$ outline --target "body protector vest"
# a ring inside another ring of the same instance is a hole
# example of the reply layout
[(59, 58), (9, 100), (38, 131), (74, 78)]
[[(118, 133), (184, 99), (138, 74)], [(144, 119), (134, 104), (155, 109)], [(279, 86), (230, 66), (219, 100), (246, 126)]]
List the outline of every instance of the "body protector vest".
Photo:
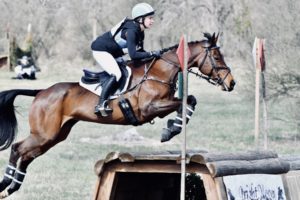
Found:
[(122, 30), (124, 23), (125, 25), (126, 20), (127, 20), (129, 19), (125, 18), (122, 20), (111, 29), (111, 31), (110, 31), (113, 38), (122, 50), (125, 53), (123, 54), (127, 54), (128, 52), (127, 45), (127, 41), (121, 37)]

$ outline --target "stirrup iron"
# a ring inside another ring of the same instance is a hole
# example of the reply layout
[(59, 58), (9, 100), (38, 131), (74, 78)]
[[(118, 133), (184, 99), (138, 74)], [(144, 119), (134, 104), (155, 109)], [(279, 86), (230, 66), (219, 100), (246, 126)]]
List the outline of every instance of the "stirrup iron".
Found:
[(113, 109), (108, 106), (108, 100), (105, 100), (102, 105), (96, 105), (95, 107), (95, 111), (94, 113), (98, 115), (102, 115), (100, 116), (105, 117), (109, 115), (113, 112)]

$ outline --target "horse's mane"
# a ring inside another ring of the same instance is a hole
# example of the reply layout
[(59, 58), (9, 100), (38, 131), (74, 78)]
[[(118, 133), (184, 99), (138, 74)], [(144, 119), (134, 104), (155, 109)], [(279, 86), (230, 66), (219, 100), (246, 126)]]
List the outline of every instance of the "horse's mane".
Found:
[[(212, 46), (216, 45), (215, 42), (216, 42), (216, 38), (219, 34), (216, 37), (215, 34), (214, 32), (212, 35), (209, 33), (204, 33), (204, 36), (206, 39), (199, 41), (194, 41), (188, 42), (188, 45), (193, 44), (195, 44), (207, 42)], [(161, 49), (161, 53), (165, 53), (165, 52), (173, 50), (178, 48), (179, 44), (175, 44), (177, 45), (174, 45), (170, 47)]]
[[(165, 53), (165, 52), (173, 50), (178, 48), (179, 44), (175, 44), (177, 45), (174, 45), (170, 47), (161, 49), (161, 51), (160, 49), (161, 53)], [(194, 44), (201, 43), (207, 40), (202, 40), (200, 41), (192, 41), (187, 43), (190, 44)]]

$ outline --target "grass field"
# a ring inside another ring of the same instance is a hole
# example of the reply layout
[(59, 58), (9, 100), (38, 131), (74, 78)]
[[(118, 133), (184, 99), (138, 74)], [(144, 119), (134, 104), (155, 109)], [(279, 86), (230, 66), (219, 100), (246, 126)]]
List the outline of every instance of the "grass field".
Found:
[[(181, 150), (181, 137), (177, 136), (170, 143), (160, 144), (160, 133), (162, 128), (166, 126), (167, 119), (156, 119), (154, 125), (148, 124), (138, 127), (105, 125), (83, 122), (76, 124), (66, 141), (59, 144), (37, 159), (29, 166), (26, 178), (20, 190), (7, 199), (10, 200), (87, 200), (92, 198), (96, 181), (96, 177), (93, 169), (96, 161), (103, 158), (111, 151), (146, 151)], [(254, 142), (254, 103), (252, 93), (249, 98), (242, 95), (243, 87), (238, 84), (233, 92), (229, 93), (223, 92), (202, 80), (190, 76), (190, 84), (189, 93), (195, 95), (198, 101), (197, 107), (193, 117), (187, 129), (187, 149), (203, 149), (213, 152), (230, 152), (250, 150), (255, 149)], [(300, 148), (296, 128), (289, 124), (272, 118), (285, 111), (282, 106), (273, 105), (269, 114), (270, 131), (269, 140), (269, 149), (282, 154), (300, 154)], [(5, 69), (0, 69), (0, 91), (15, 88), (45, 88), (57, 82), (64, 81), (77, 81), (80, 77), (79, 70), (73, 73), (70, 69), (65, 71), (63, 76), (61, 72), (53, 73), (43, 72), (38, 74), (38, 80), (34, 81), (21, 80), (13, 80), (9, 78), (15, 75)], [(28, 119), (28, 111), (33, 98), (19, 96), (15, 102), (18, 112), (19, 132), (17, 140), (21, 140), (29, 134)], [(0, 152), (0, 171), (3, 175), (9, 156), (9, 150)], [(261, 135), (260, 140), (261, 147), (263, 143)]]

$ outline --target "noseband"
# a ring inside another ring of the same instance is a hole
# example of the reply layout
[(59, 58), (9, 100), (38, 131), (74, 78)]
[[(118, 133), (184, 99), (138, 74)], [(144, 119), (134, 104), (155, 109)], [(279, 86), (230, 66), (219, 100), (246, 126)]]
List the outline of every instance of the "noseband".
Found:
[[(210, 73), (208, 75), (200, 74), (196, 72), (193, 72), (192, 69), (189, 69), (188, 72), (193, 74), (208, 81), (210, 83), (214, 85), (223, 85), (225, 80), (231, 71), (229, 67), (225, 65), (226, 66), (217, 66), (215, 59), (211, 54), (211, 50), (215, 49), (219, 49), (219, 47), (209, 47), (205, 48), (205, 55), (202, 60), (198, 68), (200, 72), (208, 56), (212, 68)], [(218, 73), (219, 70), (227, 70), (227, 73), (222, 80), (222, 77), (221, 79)], [(218, 78), (212, 78), (213, 73), (214, 71), (218, 74)]]

